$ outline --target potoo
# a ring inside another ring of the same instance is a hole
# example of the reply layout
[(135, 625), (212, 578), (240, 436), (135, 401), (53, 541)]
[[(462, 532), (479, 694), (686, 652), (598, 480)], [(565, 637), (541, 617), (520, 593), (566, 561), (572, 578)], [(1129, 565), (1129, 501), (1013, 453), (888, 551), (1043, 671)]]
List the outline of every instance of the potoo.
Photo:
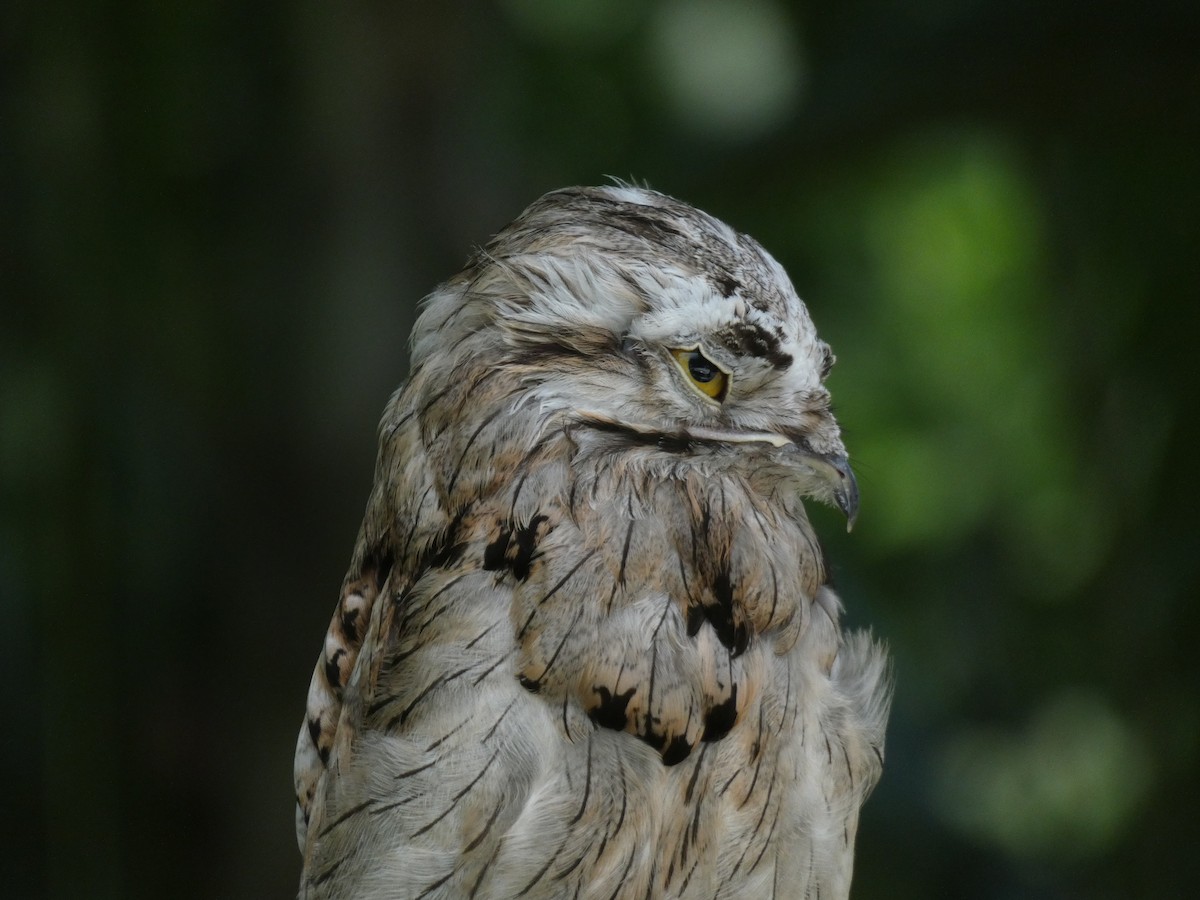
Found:
[(620, 186), (564, 189), (540, 198), (428, 298), (412, 335), (411, 372), (382, 415), (374, 487), (311, 686), (296, 753), (297, 833), (304, 860), (300, 894), (312, 898), (837, 898), (848, 896), (859, 808), (880, 775), (890, 693), (886, 654), (867, 634), (846, 632), (804, 499), (833, 504), (854, 522), (859, 493), (824, 382), (834, 359), (779, 264), (753, 240), (684, 203), (645, 189)]

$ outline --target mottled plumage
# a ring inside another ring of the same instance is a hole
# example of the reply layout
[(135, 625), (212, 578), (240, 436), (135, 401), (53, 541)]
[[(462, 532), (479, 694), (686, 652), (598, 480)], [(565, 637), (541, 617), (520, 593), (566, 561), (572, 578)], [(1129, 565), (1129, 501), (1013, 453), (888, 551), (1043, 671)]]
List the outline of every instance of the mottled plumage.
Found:
[(802, 499), (835, 503), (853, 519), (858, 494), (823, 382), (833, 359), (781, 268), (756, 242), (683, 203), (640, 188), (560, 190), (541, 198), (429, 298), (412, 336), (412, 373), (383, 414), (375, 482), (349, 571), (314, 674), (297, 750), (298, 838), (304, 857), (302, 897), (834, 898), (848, 895), (858, 810), (880, 773), (889, 694), (884, 653), (867, 635), (842, 633), (837, 600)]

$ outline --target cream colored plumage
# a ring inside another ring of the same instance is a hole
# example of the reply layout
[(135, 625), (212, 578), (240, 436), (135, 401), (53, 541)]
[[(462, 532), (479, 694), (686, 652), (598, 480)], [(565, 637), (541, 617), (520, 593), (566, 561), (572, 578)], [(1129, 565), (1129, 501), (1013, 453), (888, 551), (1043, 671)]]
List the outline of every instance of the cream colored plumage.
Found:
[(347, 577), (311, 685), (296, 756), (297, 832), (304, 859), (300, 896), (313, 898), (702, 897), (846, 897), (859, 807), (879, 776), (889, 695), (885, 653), (865, 634), (845, 634), (803, 498), (835, 503), (853, 519), (858, 495), (823, 381), (833, 359), (779, 265), (758, 244), (694, 208), (648, 190), (623, 186), (558, 191), (541, 198), (430, 298), (413, 332), (412, 372), (383, 415), (375, 482)]

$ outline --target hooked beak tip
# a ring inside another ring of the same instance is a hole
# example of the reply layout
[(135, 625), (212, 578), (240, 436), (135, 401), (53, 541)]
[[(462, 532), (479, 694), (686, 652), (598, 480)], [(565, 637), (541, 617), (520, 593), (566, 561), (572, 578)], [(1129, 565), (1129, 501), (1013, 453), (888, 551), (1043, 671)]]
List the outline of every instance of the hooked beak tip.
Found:
[(851, 500), (842, 492), (835, 492), (835, 498), (839, 507), (846, 517), (847, 523), (846, 529), (848, 533), (852, 531), (857, 518), (857, 499)]
[(848, 460), (845, 456), (836, 456), (828, 460), (836, 473), (832, 493), (836, 504), (846, 517), (847, 521), (847, 532), (851, 532), (857, 518), (859, 503), (859, 492), (856, 480)]

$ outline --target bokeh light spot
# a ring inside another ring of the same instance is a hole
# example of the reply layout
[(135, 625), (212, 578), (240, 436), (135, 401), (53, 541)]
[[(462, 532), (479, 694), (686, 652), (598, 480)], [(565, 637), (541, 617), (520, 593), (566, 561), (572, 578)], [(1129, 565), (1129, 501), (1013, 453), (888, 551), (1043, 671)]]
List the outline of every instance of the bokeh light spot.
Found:
[(667, 107), (683, 124), (699, 132), (734, 139), (753, 138), (779, 124), (791, 113), (800, 95), (803, 70), (801, 48), (792, 23), (776, 4), (762, 0), (741, 3), (734, 0), (703, 0), (699, 2), (669, 2), (662, 5), (653, 23), (650, 50), (651, 69), (657, 73)]
[(941, 815), (953, 828), (1018, 858), (1079, 859), (1094, 857), (1108, 849), (1131, 824), (1148, 791), (1152, 778), (1151, 755), (1136, 731), (1098, 695), (1069, 689), (1053, 697), (1038, 710), (1026, 730), (1019, 732), (981, 727), (960, 732), (944, 747), (934, 799)]

